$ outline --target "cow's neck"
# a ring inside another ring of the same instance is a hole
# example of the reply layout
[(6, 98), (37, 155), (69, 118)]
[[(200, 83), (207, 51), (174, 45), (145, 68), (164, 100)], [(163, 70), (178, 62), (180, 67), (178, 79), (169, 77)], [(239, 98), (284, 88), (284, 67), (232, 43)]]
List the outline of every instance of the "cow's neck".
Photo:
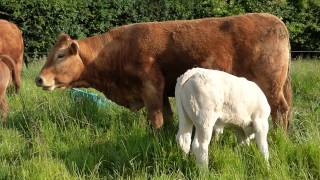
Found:
[(85, 64), (89, 64), (93, 62), (104, 47), (105, 45), (106, 44), (111, 41), (111, 38), (109, 34), (108, 33), (104, 33), (104, 34), (99, 35), (86, 38), (78, 41), (80, 48), (80, 56), (83, 61)]
[(120, 36), (121, 36), (122, 32), (127, 28), (124, 27), (121, 27), (110, 30), (109, 32), (108, 32), (98, 35), (82, 39), (83, 40), (78, 40), (78, 41), (80, 48), (80, 55), (83, 60), (85, 64), (89, 64), (97, 60), (97, 58), (106, 46), (108, 44), (115, 39)]
[(78, 41), (80, 48), (80, 56), (84, 62), (85, 66), (85, 70), (80, 80), (85, 82), (91, 87), (103, 92), (106, 92), (111, 85), (115, 81), (112, 79), (116, 76), (114, 73), (118, 68), (115, 62), (119, 59), (118, 53), (113, 53), (113, 49), (116, 49), (117, 43), (116, 45), (113, 39), (120, 34), (122, 34), (117, 31), (113, 30), (114, 31), (110, 32), (96, 36), (91, 37)]

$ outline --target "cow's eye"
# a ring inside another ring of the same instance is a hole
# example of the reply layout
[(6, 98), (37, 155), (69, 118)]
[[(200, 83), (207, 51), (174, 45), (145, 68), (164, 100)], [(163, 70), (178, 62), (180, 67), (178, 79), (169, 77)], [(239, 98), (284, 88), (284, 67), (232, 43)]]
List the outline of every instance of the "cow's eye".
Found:
[(58, 54), (57, 57), (57, 59), (60, 59), (64, 57), (64, 54)]

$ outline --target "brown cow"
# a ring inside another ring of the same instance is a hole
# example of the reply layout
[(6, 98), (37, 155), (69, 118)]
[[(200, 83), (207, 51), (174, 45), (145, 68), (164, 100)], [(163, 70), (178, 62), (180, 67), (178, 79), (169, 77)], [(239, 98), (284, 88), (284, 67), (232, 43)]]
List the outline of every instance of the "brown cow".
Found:
[(23, 62), (24, 45), (23, 40), (22, 33), (16, 25), (5, 20), (0, 20), (0, 54), (4, 54), (10, 57), (14, 60), (17, 72), (16, 82), (17, 84), (16, 91), (18, 92), (20, 88), (21, 78), (21, 74)]
[(6, 97), (6, 90), (12, 79), (14, 86), (15, 84), (16, 91), (18, 87), (17, 77), (18, 75), (18, 70), (17, 72), (15, 62), (10, 56), (4, 55), (0, 55), (0, 107), (1, 113), (0, 111), (0, 116), (3, 122), (5, 122), (7, 117), (7, 112), (8, 114), (9, 109)]
[(282, 117), (285, 130), (288, 125), (288, 118), (291, 102), (291, 94), (290, 77), (288, 73), (290, 61), (290, 49), (288, 32), (284, 23), (273, 15), (262, 13), (253, 13), (244, 15), (219, 18), (209, 18), (194, 20), (182, 20), (162, 22), (141, 23), (117, 27), (106, 33), (80, 40), (74, 40), (65, 34), (60, 35), (56, 43), (51, 50), (45, 64), (36, 80), (36, 84), (46, 90), (52, 90), (56, 88), (85, 87), (92, 87), (104, 93), (106, 97), (119, 104), (133, 110), (139, 109), (145, 105), (148, 113), (148, 118), (156, 129), (163, 125), (163, 113), (169, 120), (172, 115), (168, 97), (174, 95), (174, 89), (177, 77), (188, 69), (196, 66), (222, 70), (238, 76), (243, 76), (257, 83), (265, 93), (272, 108), (272, 119), (277, 125)]

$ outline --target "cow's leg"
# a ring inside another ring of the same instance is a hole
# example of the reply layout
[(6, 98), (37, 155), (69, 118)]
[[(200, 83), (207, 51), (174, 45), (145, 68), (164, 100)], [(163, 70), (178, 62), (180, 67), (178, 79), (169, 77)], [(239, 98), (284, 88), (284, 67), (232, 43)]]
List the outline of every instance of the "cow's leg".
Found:
[(288, 123), (289, 111), (289, 107), (282, 91), (278, 90), (280, 91), (274, 91), (270, 93), (272, 94), (267, 94), (269, 104), (271, 108), (271, 115), (273, 123), (275, 126), (279, 126), (283, 127), (284, 130), (287, 131)]
[(164, 96), (163, 99), (163, 111), (164, 121), (170, 123), (174, 122), (173, 121), (173, 114), (169, 100), (169, 97), (168, 96)]
[(288, 123), (288, 119), (289, 107), (283, 94), (280, 90), (277, 94), (276, 91), (273, 96), (271, 95), (268, 96), (270, 107), (271, 105), (271, 113), (273, 124), (277, 126), (281, 126), (283, 127), (285, 131), (287, 131)]
[(0, 103), (1, 113), (0, 111), (1, 115), (0, 113), (1, 120), (2, 122), (6, 122), (7, 118), (7, 114), (9, 110), (8, 101), (7, 103), (6, 97), (4, 93), (2, 93), (0, 97)]
[(288, 76), (284, 85), (283, 90), (283, 94), (285, 98), (285, 101), (287, 105), (288, 109), (285, 123), (283, 124), (285, 125), (287, 130), (288, 130), (292, 114), (292, 92), (291, 81), (290, 72), (288, 72)]
[(253, 81), (257, 83), (262, 90), (266, 96), (269, 104), (271, 108), (271, 115), (273, 123), (276, 126), (280, 125), (281, 119), (280, 110), (279, 112), (280, 106), (280, 95), (281, 87), (278, 81), (279, 81), (279, 77), (278, 79), (277, 76), (273, 75), (267, 76), (259, 76), (257, 75), (255, 79)]
[[(276, 126), (283, 126), (284, 130), (287, 130), (288, 119), (289, 113), (289, 105), (288, 105), (283, 92), (283, 88), (284, 88), (287, 76), (287, 68), (286, 70), (284, 66), (282, 69), (276, 69), (273, 71), (270, 69), (261, 70), (261, 68), (256, 68), (261, 71), (259, 71), (255, 72), (255, 76), (252, 80), (258, 84), (265, 94), (268, 100), (268, 102), (271, 108), (271, 113), (273, 124)], [(264, 74), (263, 76), (260, 74)]]
[(21, 59), (22, 57), (21, 63), (17, 63), (16, 66), (16, 73), (17, 71), (16, 76), (16, 82), (14, 82), (15, 84), (16, 92), (17, 94), (20, 90), (21, 84), (21, 76), (23, 61), (23, 55), (22, 55)]
[(158, 82), (150, 81), (145, 81), (142, 93), (142, 98), (146, 107), (147, 112), (148, 120), (156, 130), (162, 127), (163, 123), (163, 95), (164, 85), (163, 81), (156, 81)]
[(282, 91), (280, 94), (280, 111), (279, 109), (281, 116), (282, 122), (282, 126), (286, 132), (287, 132), (289, 125), (289, 119), (288, 119), (290, 115), (289, 116), (290, 110), (289, 112), (290, 108), (284, 95)]
[[(155, 98), (153, 99), (145, 99), (145, 104), (147, 111), (148, 121), (151, 122), (152, 126), (156, 129), (158, 129), (162, 127), (163, 123), (162, 103), (162, 100), (158, 101), (160, 99)], [(153, 101), (157, 101), (159, 102), (151, 102)]]
[[(15, 76), (16, 81), (14, 83), (16, 91), (17, 94), (20, 90), (21, 82), (21, 75), (23, 63), (23, 52), (22, 52), (18, 60), (18, 61), (15, 66), (16, 70), (17, 73), (15, 74), (16, 78)], [(22, 46), (23, 48), (23, 45)]]

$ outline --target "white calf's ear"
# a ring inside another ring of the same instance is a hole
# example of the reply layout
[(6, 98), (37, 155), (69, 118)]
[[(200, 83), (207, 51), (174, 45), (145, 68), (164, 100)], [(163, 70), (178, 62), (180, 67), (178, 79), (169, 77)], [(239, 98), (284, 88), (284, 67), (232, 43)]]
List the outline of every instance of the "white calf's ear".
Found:
[(77, 41), (73, 40), (71, 43), (70, 48), (71, 53), (74, 54), (78, 53), (79, 49), (79, 45)]

